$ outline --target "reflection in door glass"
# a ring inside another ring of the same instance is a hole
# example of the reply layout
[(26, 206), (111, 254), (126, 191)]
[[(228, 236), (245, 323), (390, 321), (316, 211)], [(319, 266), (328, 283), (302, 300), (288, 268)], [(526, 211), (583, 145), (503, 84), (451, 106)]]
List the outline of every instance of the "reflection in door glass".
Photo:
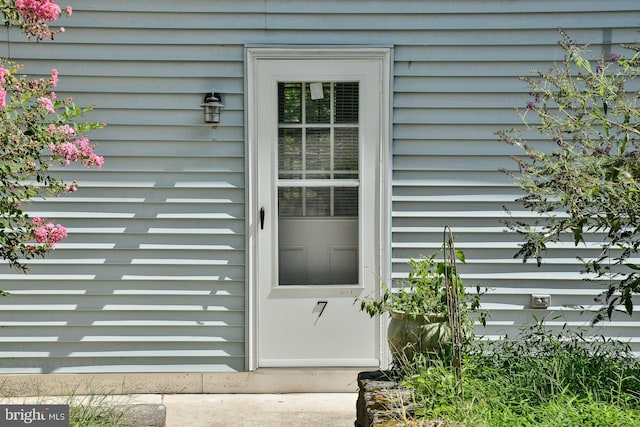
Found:
[(301, 83), (280, 83), (278, 86), (278, 92), (279, 102), (278, 107), (279, 119), (279, 123), (300, 123), (302, 119)]
[[(307, 83), (305, 86), (305, 110), (306, 114), (305, 121), (307, 123), (330, 123), (331, 113), (331, 106), (330, 102), (331, 96), (331, 84), (325, 83)], [(311, 94), (312, 85), (321, 85), (322, 89), (321, 94)]]
[(327, 128), (308, 128), (306, 131), (306, 166), (305, 170), (307, 179), (330, 179), (331, 165), (332, 156), (331, 155), (331, 129)]
[(359, 259), (358, 237), (359, 211), (359, 82), (279, 82), (278, 87), (278, 202), (279, 285), (306, 285), (357, 284)]

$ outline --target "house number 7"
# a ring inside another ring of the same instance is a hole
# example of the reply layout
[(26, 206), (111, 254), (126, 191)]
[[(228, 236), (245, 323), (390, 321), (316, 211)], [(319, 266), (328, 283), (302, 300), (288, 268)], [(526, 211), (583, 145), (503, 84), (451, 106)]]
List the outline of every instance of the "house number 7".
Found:
[(318, 300), (317, 305), (322, 305), (322, 307), (319, 313), (318, 317), (319, 319), (322, 315), (328, 303), (328, 301), (319, 301)]

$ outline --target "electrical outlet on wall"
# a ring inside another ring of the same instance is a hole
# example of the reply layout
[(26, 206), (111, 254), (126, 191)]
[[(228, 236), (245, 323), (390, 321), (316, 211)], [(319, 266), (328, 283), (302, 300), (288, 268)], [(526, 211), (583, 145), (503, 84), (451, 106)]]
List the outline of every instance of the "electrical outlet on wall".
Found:
[(532, 308), (548, 308), (550, 305), (550, 301), (551, 297), (550, 295), (538, 294), (532, 294), (531, 297), (531, 304)]

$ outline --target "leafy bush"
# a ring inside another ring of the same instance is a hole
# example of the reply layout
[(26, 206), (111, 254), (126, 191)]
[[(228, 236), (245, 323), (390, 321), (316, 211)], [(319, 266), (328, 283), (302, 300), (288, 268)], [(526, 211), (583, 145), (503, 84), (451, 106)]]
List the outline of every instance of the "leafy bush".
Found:
[[(459, 294), (464, 295), (464, 289), (460, 277), (455, 273), (451, 262), (437, 261), (440, 251), (430, 256), (409, 260), (410, 268), (409, 277), (401, 288), (394, 290), (383, 284), (382, 294), (380, 298), (372, 298), (356, 299), (360, 304), (360, 309), (367, 312), (372, 317), (377, 314), (381, 314), (393, 311), (399, 311), (411, 317), (434, 313), (448, 313), (446, 281), (448, 277), (452, 278), (454, 285), (458, 290)], [(464, 263), (464, 254), (460, 251), (456, 251), (457, 259)]]
[(565, 51), (564, 60), (535, 78), (523, 77), (530, 89), (532, 98), (519, 112), (525, 127), (497, 132), (500, 139), (520, 149), (521, 153), (515, 157), (519, 170), (511, 175), (525, 194), (520, 200), (526, 209), (540, 214), (534, 224), (516, 220), (507, 221), (507, 226), (522, 235), (525, 241), (517, 255), (526, 260), (532, 258), (540, 264), (543, 253), (550, 243), (571, 239), (577, 245), (585, 242), (587, 236), (601, 243), (601, 253), (593, 259), (584, 259), (585, 272), (592, 273), (609, 284), (602, 296), (607, 309), (598, 314), (594, 321), (603, 320), (605, 313), (610, 318), (620, 304), (630, 315), (633, 310), (633, 295), (640, 291), (640, 266), (631, 261), (640, 248), (640, 108), (638, 101), (640, 93), (636, 88), (640, 71), (640, 46), (629, 46), (632, 55), (627, 59), (617, 51), (597, 62), (586, 59), (591, 55), (586, 48), (579, 46), (562, 30), (559, 44)]
[[(465, 293), (465, 288), (452, 260), (437, 260), (443, 251), (438, 251), (428, 257), (424, 256), (420, 258), (409, 260), (410, 269), (408, 279), (401, 283), (405, 286), (393, 290), (383, 282), (382, 294), (379, 298), (369, 297), (360, 299), (356, 298), (354, 303), (359, 303), (360, 309), (366, 312), (371, 316), (396, 311), (401, 312), (411, 318), (431, 314), (448, 314), (447, 280), (451, 281), (459, 296), (460, 310), (466, 319), (468, 311), (475, 311), (479, 308), (481, 291), (478, 285), (477, 294), (471, 297)], [(465, 263), (465, 257), (461, 250), (455, 250), (454, 254), (458, 261)], [(481, 314), (481, 321), (484, 322), (486, 314)]]

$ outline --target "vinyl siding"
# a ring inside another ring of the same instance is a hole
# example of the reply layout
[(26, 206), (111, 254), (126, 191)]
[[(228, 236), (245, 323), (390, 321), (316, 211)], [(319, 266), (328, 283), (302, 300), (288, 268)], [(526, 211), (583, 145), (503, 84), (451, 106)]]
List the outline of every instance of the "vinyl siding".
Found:
[[(575, 249), (570, 245), (557, 245), (542, 268), (513, 259), (519, 239), (501, 226), (506, 204), (520, 217), (531, 217), (513, 203), (518, 194), (508, 177), (497, 169), (513, 166), (510, 147), (498, 142), (494, 132), (520, 123), (512, 107), (526, 103), (526, 89), (517, 77), (561, 59), (556, 28), (563, 27), (578, 41), (591, 44), (595, 56), (599, 56), (605, 28), (614, 44), (636, 42), (640, 10), (635, 0), (543, 0), (535, 2), (482, 0), (432, 1), (171, 1), (85, 0), (74, 5), (73, 18), (60, 20), (67, 30), (52, 42), (30, 43), (13, 30), (0, 33), (0, 54), (26, 64), (26, 71), (33, 75), (46, 74), (53, 66), (60, 71), (59, 97), (72, 96), (78, 104), (96, 104), (89, 118), (110, 125), (90, 135), (107, 161), (100, 173), (75, 167), (59, 170), (62, 177), (79, 180), (79, 193), (32, 204), (32, 213), (60, 220), (71, 234), (48, 259), (31, 262), (31, 274), (26, 277), (0, 265), (0, 289), (10, 290), (15, 296), (0, 300), (0, 373), (242, 371), (247, 357), (245, 314), (247, 290), (246, 277), (244, 55), (245, 44), (394, 45), (392, 125), (392, 277), (399, 279), (407, 274), (406, 260), (439, 248), (444, 224), (450, 224), (469, 262), (462, 269), (466, 282), (490, 287), (482, 303), (492, 311), (488, 327), (477, 329), (483, 335), (513, 334), (521, 324), (546, 313), (558, 328), (566, 321), (575, 326), (587, 324), (591, 316), (562, 306), (591, 306), (599, 288), (582, 281), (575, 255), (588, 255), (593, 249)], [(216, 130), (202, 123), (202, 94), (213, 90), (224, 94), (222, 122)], [(604, 326), (603, 333), (638, 340), (640, 321), (622, 315)], [(528, 308), (530, 293), (551, 293), (553, 310), (537, 311)]]

